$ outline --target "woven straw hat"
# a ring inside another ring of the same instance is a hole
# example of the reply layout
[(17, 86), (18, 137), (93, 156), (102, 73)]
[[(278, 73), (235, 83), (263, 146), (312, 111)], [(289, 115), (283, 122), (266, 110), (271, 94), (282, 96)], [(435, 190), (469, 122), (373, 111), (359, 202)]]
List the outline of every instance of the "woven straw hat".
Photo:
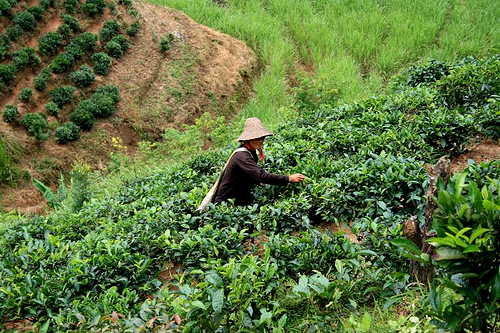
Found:
[(273, 133), (265, 129), (261, 121), (257, 118), (248, 118), (245, 122), (244, 129), (242, 133), (237, 139), (237, 141), (245, 141), (259, 138), (273, 135)]

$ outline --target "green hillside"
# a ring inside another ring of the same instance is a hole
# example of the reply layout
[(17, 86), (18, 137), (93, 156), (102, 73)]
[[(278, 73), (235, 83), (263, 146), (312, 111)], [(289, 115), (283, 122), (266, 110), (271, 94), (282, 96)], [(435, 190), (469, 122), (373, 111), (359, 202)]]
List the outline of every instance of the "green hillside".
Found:
[[(409, 220), (424, 227), (429, 168), (443, 156), (452, 158), (461, 155), (470, 143), (488, 139), (498, 142), (500, 134), (500, 55), (494, 51), (500, 38), (495, 21), (500, 7), (494, 1), (411, 1), (349, 1), (207, 1), (166, 1), (162, 4), (179, 8), (196, 20), (246, 41), (260, 56), (261, 73), (254, 86), (255, 96), (243, 109), (240, 117), (260, 116), (276, 133), (265, 142), (267, 172), (306, 174), (306, 182), (282, 187), (264, 185), (256, 190), (256, 204), (239, 208), (225, 202), (200, 213), (194, 212), (235, 145), (230, 142), (198, 154), (189, 139), (199, 139), (205, 117), (179, 135), (176, 149), (196, 153), (185, 161), (162, 166), (155, 151), (144, 150), (151, 158), (129, 163), (125, 155), (115, 154), (110, 163), (117, 169), (106, 179), (80, 165), (73, 170), (70, 186), (62, 182), (57, 192), (45, 187), (45, 196), (53, 210), (48, 216), (4, 215), (0, 245), (0, 326), (1, 330), (143, 332), (437, 332), (441, 331), (492, 332), (499, 330), (500, 300), (499, 228), (500, 224), (500, 161), (471, 163), (465, 171), (437, 183), (436, 208), (428, 239), (433, 251), (427, 253), (408, 239), (404, 229)], [(434, 282), (415, 280), (414, 267), (435, 267)], [(230, 127), (217, 123), (221, 138), (240, 129), (238, 120)]]

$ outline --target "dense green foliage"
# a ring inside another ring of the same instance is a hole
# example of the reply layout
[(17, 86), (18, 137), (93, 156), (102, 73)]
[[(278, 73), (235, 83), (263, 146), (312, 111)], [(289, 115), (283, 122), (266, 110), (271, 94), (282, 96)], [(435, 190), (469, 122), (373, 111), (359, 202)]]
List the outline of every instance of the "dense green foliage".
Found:
[(12, 57), (13, 63), (17, 71), (24, 69), (24, 67), (29, 66), (35, 68), (39, 66), (41, 62), (40, 58), (39, 58), (34, 49), (29, 47), (24, 48), (13, 52)]
[(106, 20), (100, 30), (99, 35), (99, 40), (102, 42), (106, 42), (108, 41), (119, 33), (120, 28), (120, 24), (115, 20)]
[(500, 245), (498, 232), (500, 225), (500, 160), (487, 164), (471, 165), (466, 173), (461, 174), (445, 186), (442, 182), (437, 200), (438, 208), (435, 213), (434, 227), (438, 234), (428, 241), (436, 247), (435, 259), (445, 274), (442, 279), (441, 286), (449, 286), (463, 298), (457, 302), (444, 302), (434, 285), (431, 295), (431, 304), (439, 319), (439, 325), (449, 330), (460, 330), (467, 329), (473, 331), (492, 332), (497, 330), (496, 319), (500, 314), (500, 262), (498, 256)]
[[(266, 170), (273, 173), (301, 172), (308, 176), (304, 183), (280, 187), (267, 185), (257, 188), (255, 205), (237, 207), (225, 202), (196, 214), (195, 209), (216, 177), (231, 148), (207, 152), (163, 171), (127, 182), (111, 193), (103, 192), (90, 200), (80, 173), (74, 194), (61, 193), (58, 202), (79, 201), (79, 206), (63, 213), (22, 220), (0, 237), (0, 315), (11, 319), (34, 317), (40, 330), (99, 330), (184, 329), (188, 331), (282, 331), (286, 326), (289, 331), (338, 331), (344, 328), (342, 319), (354, 315), (352, 325), (369, 331), (377, 325), (366, 312), (358, 324), (356, 318), (375, 303), (388, 308), (413, 291), (408, 277), (409, 263), (389, 241), (402, 236), (402, 222), (414, 215), (422, 222), (427, 176), (423, 163), (433, 163), (443, 154), (458, 154), (466, 143), (479, 135), (488, 136), (499, 126), (500, 101), (497, 95), (476, 92), (482, 87), (475, 80), (487, 82), (492, 92), (499, 90), (500, 79), (484, 75), (476, 79), (456, 79), (471, 68), (487, 73), (498, 66), (499, 56), (483, 60), (474, 59), (444, 64), (450, 71), (434, 79), (421, 79), (427, 83), (404, 85), (416, 68), (398, 78), (394, 92), (339, 106), (321, 103), (319, 108), (302, 108), (300, 118), (284, 123), (266, 143)], [(469, 199), (455, 189), (463, 187), (459, 181), (451, 184), (447, 192), (456, 193), (456, 205), (436, 213), (435, 225), (439, 237), (443, 237), (440, 228), (454, 232), (448, 225), (449, 215), (457, 211), (466, 217), (463, 200), (470, 200), (470, 207), (492, 207), (492, 218), (498, 225), (498, 209), (483, 202), (498, 200), (498, 162), (470, 166), (468, 173)], [(359, 242), (354, 243), (342, 233), (324, 232), (320, 225), (349, 222)], [(90, 101), (97, 104), (103, 101), (119, 102), (118, 88), (106, 86), (97, 90)], [(485, 276), (492, 281), (491, 304), (498, 307), (496, 270), (493, 265)], [(180, 267), (183, 272), (163, 287), (158, 272)], [(455, 308), (444, 305), (433, 314), (443, 322), (447, 320), (445, 314), (466, 304), (456, 303)], [(456, 98), (454, 86), (477, 97), (472, 105), (469, 99)], [(480, 241), (490, 255), (481, 259), (483, 263), (494, 260), (495, 249)], [(481, 239), (498, 240), (492, 230), (481, 234)], [(475, 193), (473, 182), (485, 190)], [(441, 191), (437, 202), (447, 202)], [(471, 251), (467, 258), (479, 260)]]

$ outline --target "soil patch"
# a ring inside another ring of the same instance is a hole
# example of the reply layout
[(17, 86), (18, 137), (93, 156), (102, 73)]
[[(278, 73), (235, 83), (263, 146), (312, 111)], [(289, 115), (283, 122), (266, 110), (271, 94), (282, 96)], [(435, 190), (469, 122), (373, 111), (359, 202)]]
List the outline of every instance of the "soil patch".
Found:
[(465, 153), (452, 159), (451, 168), (451, 173), (454, 174), (464, 170), (468, 167), (468, 161), (473, 160), (477, 164), (484, 162), (495, 160), (500, 160), (500, 144), (490, 139), (487, 140), (479, 143), (477, 143), (469, 146)]

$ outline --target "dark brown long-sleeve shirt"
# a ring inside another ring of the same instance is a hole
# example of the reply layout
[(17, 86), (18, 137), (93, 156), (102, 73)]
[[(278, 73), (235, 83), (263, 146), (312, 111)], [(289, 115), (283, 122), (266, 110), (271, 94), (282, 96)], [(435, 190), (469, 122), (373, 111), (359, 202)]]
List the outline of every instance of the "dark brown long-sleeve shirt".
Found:
[(252, 192), (255, 185), (262, 183), (274, 185), (287, 185), (290, 178), (286, 175), (279, 175), (267, 173), (257, 164), (257, 156), (255, 152), (251, 153), (248, 149), (247, 151), (239, 151), (234, 154), (228, 163), (218, 189), (215, 201), (219, 203), (231, 199), (235, 199), (235, 205), (250, 205), (254, 198)]

